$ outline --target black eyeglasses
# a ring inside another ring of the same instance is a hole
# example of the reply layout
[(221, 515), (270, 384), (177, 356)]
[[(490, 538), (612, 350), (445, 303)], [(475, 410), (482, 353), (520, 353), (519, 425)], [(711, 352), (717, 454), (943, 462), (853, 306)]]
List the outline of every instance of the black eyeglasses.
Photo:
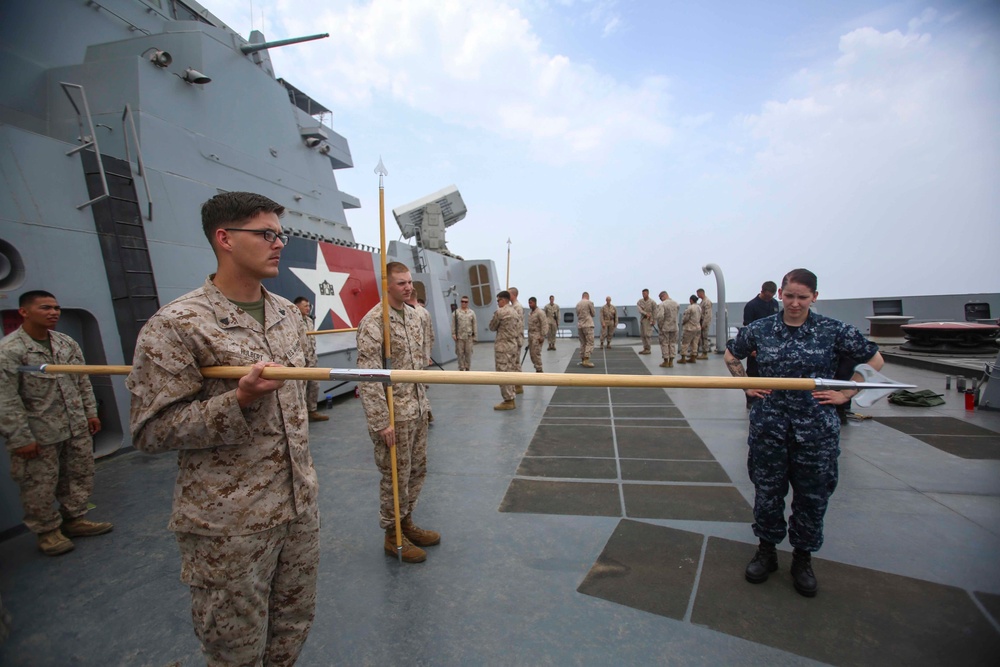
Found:
[(287, 245), (289, 239), (289, 235), (285, 233), (278, 233), (270, 229), (259, 230), (257, 229), (235, 228), (222, 228), (226, 231), (248, 232), (261, 235), (267, 243), (272, 244), (277, 240), (281, 240), (283, 245)]

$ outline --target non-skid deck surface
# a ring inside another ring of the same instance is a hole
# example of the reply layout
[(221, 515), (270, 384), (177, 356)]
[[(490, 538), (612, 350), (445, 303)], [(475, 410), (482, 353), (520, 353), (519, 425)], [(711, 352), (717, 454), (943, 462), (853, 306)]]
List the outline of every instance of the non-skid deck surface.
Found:
[(1000, 460), (1000, 433), (992, 431), (953, 417), (916, 417), (875, 417), (878, 422), (914, 437), (940, 450), (967, 459)]
[[(959, 588), (820, 559), (813, 559), (820, 590), (816, 598), (803, 598), (794, 591), (789, 574), (791, 553), (779, 551), (779, 570), (761, 585), (745, 583), (742, 573), (755, 548), (749, 544), (631, 520), (622, 520), (578, 590), (582, 593), (707, 628), (823, 662), (838, 665), (895, 664), (904, 665), (992, 665), (1000, 651), (1000, 636), (965, 590)], [(975, 594), (982, 604), (996, 612), (997, 595)]]
[[(500, 511), (548, 514), (575, 514), (583, 516), (621, 516), (643, 518), (751, 522), (751, 510), (718, 462), (662, 389), (628, 388), (582, 388), (560, 387), (555, 391), (500, 506)], [(631, 348), (595, 351), (593, 370), (577, 366), (578, 357), (572, 358), (567, 373), (649, 375), (647, 368)]]

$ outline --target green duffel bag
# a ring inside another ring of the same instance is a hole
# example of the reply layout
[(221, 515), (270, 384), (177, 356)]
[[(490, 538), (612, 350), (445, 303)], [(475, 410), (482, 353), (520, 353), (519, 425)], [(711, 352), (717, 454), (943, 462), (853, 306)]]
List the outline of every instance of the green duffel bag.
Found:
[(947, 402), (942, 398), (943, 394), (937, 394), (930, 390), (925, 389), (917, 391), (899, 390), (889, 395), (888, 401), (897, 405), (919, 407), (931, 407), (945, 404)]

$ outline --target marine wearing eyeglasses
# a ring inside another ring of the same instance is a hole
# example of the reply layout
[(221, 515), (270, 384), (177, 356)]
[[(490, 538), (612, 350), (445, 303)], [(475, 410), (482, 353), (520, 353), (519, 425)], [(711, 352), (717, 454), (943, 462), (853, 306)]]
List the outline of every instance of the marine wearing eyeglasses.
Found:
[[(302, 315), (291, 302), (262, 288), (261, 280), (276, 276), (286, 237), (279, 222), (285, 208), (266, 197), (243, 191), (215, 195), (202, 206), (202, 225), (219, 265), (202, 287), (161, 308), (141, 330), (127, 386), (132, 394), (131, 427), (134, 446), (148, 454), (177, 450), (179, 468), (169, 529), (174, 531), (181, 554), (181, 580), (190, 586), (193, 624), (208, 664), (294, 664), (308, 634), (314, 615), (319, 554), (318, 483), (309, 449), (305, 382), (263, 379), (260, 372), (267, 366), (307, 366), (309, 344)], [(250, 373), (239, 380), (209, 380), (201, 377), (200, 366), (253, 364)]]

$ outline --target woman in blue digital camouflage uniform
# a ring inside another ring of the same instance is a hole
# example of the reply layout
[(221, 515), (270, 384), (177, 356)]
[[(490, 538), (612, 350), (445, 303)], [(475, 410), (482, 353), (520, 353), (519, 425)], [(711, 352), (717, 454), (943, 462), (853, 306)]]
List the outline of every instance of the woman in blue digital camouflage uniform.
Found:
[[(748, 471), (755, 488), (753, 531), (760, 541), (757, 553), (746, 568), (745, 578), (752, 583), (763, 583), (778, 567), (775, 547), (788, 535), (794, 551), (791, 573), (796, 590), (807, 598), (816, 595), (817, 583), (811, 565), (811, 556), (823, 543), (823, 520), (830, 497), (837, 486), (840, 424), (835, 407), (849, 400), (857, 390), (818, 390), (814, 392), (753, 389), (745, 393), (755, 400), (750, 415)], [(785, 275), (778, 293), (784, 308), (782, 312), (750, 323), (728, 344), (725, 359), (732, 376), (746, 376), (741, 360), (755, 352), (761, 377), (833, 378), (840, 359), (847, 358), (880, 369), (884, 363), (876, 345), (868, 341), (855, 327), (810, 311), (818, 295), (816, 275), (805, 269), (796, 269)], [(784, 518), (785, 496), (792, 485), (792, 513), (787, 525)]]

